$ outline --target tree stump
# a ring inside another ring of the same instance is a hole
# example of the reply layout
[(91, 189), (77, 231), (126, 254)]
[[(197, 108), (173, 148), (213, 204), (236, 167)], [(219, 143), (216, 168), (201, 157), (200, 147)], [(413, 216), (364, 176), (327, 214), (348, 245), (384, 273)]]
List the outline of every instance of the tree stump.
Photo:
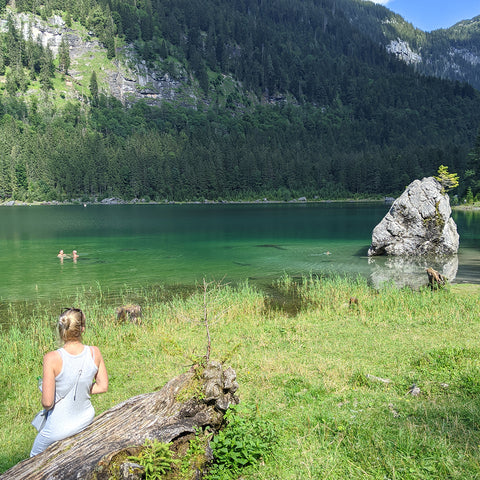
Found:
[(441, 274), (432, 268), (427, 268), (426, 272), (427, 272), (428, 277), (429, 285), (432, 290), (440, 288), (446, 285), (446, 278)]
[(113, 407), (95, 418), (91, 425), (78, 434), (53, 444), (43, 452), (19, 463), (0, 476), (0, 480), (108, 480), (111, 476), (112, 465), (122, 454), (135, 455), (147, 439), (168, 443), (183, 442), (186, 436), (194, 434), (196, 429), (209, 426), (214, 432), (220, 430), (224, 413), (230, 405), (239, 403), (238, 398), (234, 395), (238, 387), (234, 370), (230, 367), (224, 370), (220, 363), (211, 361), (205, 369), (197, 367), (169, 381), (161, 390), (133, 397)]

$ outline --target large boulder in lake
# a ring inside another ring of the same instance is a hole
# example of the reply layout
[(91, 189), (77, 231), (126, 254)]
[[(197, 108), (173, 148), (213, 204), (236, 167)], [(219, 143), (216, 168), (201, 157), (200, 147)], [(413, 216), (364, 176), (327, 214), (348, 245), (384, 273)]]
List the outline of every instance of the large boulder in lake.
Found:
[(449, 255), (457, 253), (459, 245), (459, 238), (456, 225), (451, 216), (451, 209), (448, 196), (444, 191), (442, 186), (434, 177), (429, 177), (422, 180), (416, 180), (409, 185), (404, 192), (393, 204), (381, 222), (373, 229), (372, 242), (368, 252), (368, 256), (383, 255)]

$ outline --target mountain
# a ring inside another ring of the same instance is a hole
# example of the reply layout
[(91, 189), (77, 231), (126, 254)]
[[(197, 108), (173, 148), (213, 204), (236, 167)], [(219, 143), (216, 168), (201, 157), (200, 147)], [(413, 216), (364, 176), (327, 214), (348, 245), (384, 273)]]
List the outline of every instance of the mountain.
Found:
[(421, 71), (426, 74), (454, 80), (458, 80), (468, 82), (480, 91), (480, 15), (472, 19), (463, 21), (446, 30), (436, 30), (427, 36), (428, 42), (421, 52), (424, 59)]
[[(397, 194), (413, 179), (434, 174), (442, 163), (461, 175), (461, 196), (469, 185), (475, 195), (480, 189), (480, 152), (475, 148), (480, 122), (480, 93), (468, 82), (443, 80), (420, 71), (421, 61), (401, 60), (389, 52), (393, 38), (415, 60), (432, 44), (431, 57), (441, 50), (435, 36), (417, 30), (383, 7), (357, 0), (137, 0), (133, 3), (126, 0), (16, 0), (14, 5), (0, 1), (0, 133), (0, 199), (37, 200), (89, 199), (115, 196), (158, 200), (249, 199), (260, 198), (289, 199), (294, 197), (327, 198)], [(461, 28), (462, 34), (451, 32), (458, 48), (475, 43), (475, 27)], [(446, 46), (450, 44), (444, 35), (438, 34)]]
[(384, 7), (365, 0), (337, 0), (340, 7), (347, 17), (351, 24), (367, 36), (406, 63), (414, 66), (416, 71), (422, 74), (455, 81), (466, 82), (480, 90), (480, 15), (470, 20), (464, 20), (447, 29), (441, 29), (430, 32), (425, 32), (416, 28), (397, 14)]

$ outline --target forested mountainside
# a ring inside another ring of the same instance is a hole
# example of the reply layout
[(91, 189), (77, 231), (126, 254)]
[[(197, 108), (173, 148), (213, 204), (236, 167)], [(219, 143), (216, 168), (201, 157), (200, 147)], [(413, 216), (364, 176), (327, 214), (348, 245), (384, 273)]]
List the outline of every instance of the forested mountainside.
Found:
[(0, 0), (2, 18), (0, 40), (0, 199), (37, 200), (89, 199), (113, 196), (162, 200), (287, 199), (300, 196), (323, 198), (398, 194), (412, 179), (434, 174), (442, 163), (461, 175), (460, 196), (470, 187), (474, 195), (480, 192), (480, 92), (466, 82), (448, 81), (419, 74), (415, 67), (397, 59), (361, 28), (344, 6), (355, 7), (356, 0), (66, 0), (16, 0), (14, 4)]
[(475, 18), (463, 21), (446, 30), (437, 30), (432, 32), (427, 36), (428, 42), (423, 49), (423, 54), (424, 60), (422, 63), (424, 73), (437, 76), (443, 78), (447, 78), (455, 80), (467, 81), (480, 91), (480, 16), (476, 16)]
[(480, 90), (480, 15), (472, 19), (466, 19), (447, 29), (442, 29), (426, 32), (416, 28), (401, 17), (384, 7), (365, 0), (336, 0), (350, 23), (375, 42), (382, 45), (399, 59), (413, 66), (417, 72), (424, 74), (452, 80), (466, 82)]

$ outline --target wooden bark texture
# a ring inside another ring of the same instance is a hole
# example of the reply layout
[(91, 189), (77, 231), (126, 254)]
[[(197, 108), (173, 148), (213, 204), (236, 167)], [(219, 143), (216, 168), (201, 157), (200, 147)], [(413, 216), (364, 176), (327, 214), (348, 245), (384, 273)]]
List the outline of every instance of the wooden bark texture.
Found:
[(444, 276), (432, 268), (428, 268), (426, 271), (428, 276), (429, 286), (433, 289), (437, 289), (444, 286), (446, 284), (446, 280)]
[(203, 371), (195, 368), (169, 381), (161, 390), (133, 397), (115, 406), (95, 418), (91, 425), (76, 435), (55, 443), (38, 455), (20, 462), (0, 476), (1, 480), (108, 480), (110, 463), (121, 451), (128, 451), (144, 444), (146, 439), (155, 439), (166, 443), (194, 432), (197, 427), (202, 428), (209, 426), (215, 431), (220, 428), (225, 410), (232, 404), (238, 403), (238, 399), (234, 394), (238, 387), (235, 372), (230, 367), (223, 371), (222, 365), (216, 362), (211, 362)]

